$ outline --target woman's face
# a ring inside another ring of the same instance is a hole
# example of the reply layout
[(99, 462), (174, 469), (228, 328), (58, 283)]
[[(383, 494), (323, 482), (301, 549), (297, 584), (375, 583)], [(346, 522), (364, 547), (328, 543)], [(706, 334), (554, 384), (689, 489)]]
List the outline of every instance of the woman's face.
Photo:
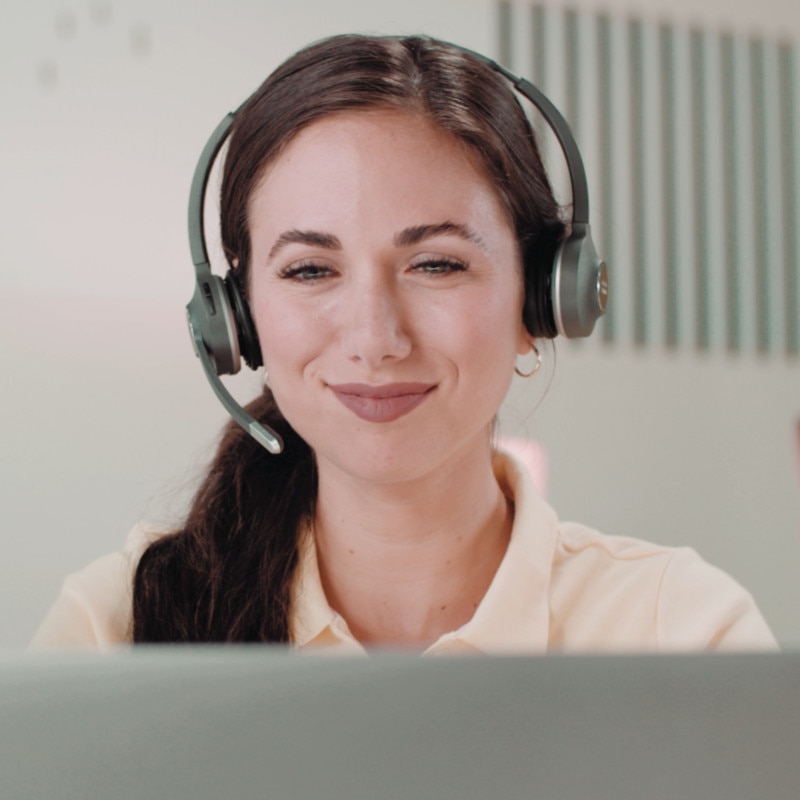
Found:
[(487, 453), (492, 422), (509, 386), (516, 356), (531, 349), (522, 321), (523, 288), (516, 241), (498, 195), (464, 145), (415, 114), (396, 111), (345, 112), (316, 122), (299, 133), (265, 174), (250, 199), (251, 269), (251, 306), (273, 392), (284, 415), (315, 452), (320, 471), (331, 467), (359, 478), (382, 482), (415, 479), (477, 452)]

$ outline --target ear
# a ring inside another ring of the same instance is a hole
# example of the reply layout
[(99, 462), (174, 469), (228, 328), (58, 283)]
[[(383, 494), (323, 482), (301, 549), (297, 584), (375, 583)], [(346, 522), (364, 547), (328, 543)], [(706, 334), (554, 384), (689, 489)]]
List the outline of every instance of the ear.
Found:
[(522, 356), (528, 354), (536, 344), (536, 340), (529, 332), (523, 321), (520, 321), (520, 327), (517, 350), (517, 354)]

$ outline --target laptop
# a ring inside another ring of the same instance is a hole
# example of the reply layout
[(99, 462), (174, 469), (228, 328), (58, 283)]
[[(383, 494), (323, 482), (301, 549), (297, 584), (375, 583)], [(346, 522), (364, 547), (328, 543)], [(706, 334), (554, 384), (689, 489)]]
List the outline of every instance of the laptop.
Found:
[(443, 657), (423, 659), (389, 652), (362, 659), (289, 654), (279, 647), (143, 647), (110, 655), (6, 655), (0, 658), (0, 798), (12, 800), (238, 798), (414, 799), (531, 798), (538, 800), (668, 800), (789, 800), (800, 797), (800, 653), (641, 656)]

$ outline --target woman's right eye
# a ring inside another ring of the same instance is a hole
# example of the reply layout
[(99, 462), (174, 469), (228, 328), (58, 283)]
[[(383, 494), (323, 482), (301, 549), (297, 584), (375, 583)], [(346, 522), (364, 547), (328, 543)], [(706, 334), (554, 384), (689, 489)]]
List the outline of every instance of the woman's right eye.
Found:
[(291, 264), (279, 271), (279, 278), (301, 282), (315, 282), (334, 274), (334, 272), (330, 267), (312, 262), (302, 262)]

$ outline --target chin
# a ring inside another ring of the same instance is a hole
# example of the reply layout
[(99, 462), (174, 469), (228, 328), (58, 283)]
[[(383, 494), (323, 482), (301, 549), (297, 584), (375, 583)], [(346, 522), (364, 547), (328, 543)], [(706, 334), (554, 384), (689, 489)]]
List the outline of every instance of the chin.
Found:
[(318, 465), (323, 471), (326, 465), (359, 481), (378, 485), (399, 484), (429, 478), (438, 471), (472, 457), (478, 452), (490, 454), (490, 425), (476, 434), (460, 442), (439, 438), (429, 432), (415, 430), (412, 434), (395, 432), (391, 435), (372, 436), (364, 432), (357, 433), (345, 444), (333, 448), (329, 442), (315, 450)]
[(395, 448), (387, 445), (365, 446), (364, 441), (334, 450), (325, 447), (315, 451), (318, 467), (322, 471), (328, 466), (359, 481), (377, 484), (401, 483), (421, 477), (434, 468), (429, 457), (416, 452), (406, 444)]

